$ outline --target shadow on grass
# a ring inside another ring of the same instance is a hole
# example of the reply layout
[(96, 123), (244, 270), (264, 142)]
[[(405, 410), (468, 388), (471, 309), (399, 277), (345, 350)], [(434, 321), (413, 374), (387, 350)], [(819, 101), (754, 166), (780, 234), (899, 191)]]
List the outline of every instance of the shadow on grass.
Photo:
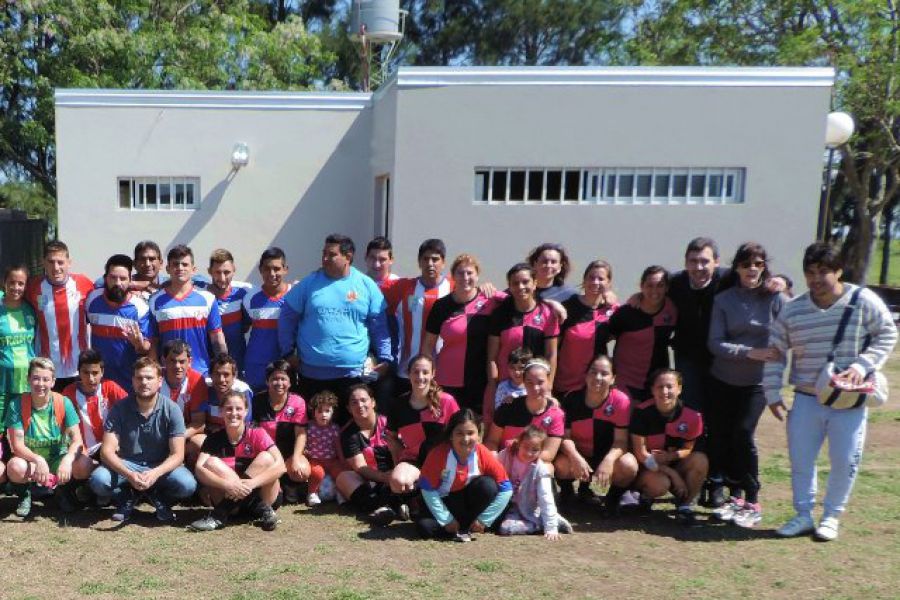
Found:
[(639, 513), (635, 511), (623, 510), (620, 516), (609, 518), (603, 518), (595, 511), (583, 506), (574, 506), (566, 507), (561, 511), (572, 523), (575, 533), (634, 531), (681, 541), (694, 542), (748, 541), (776, 538), (773, 529), (744, 529), (729, 523), (724, 523), (714, 520), (708, 512), (697, 510), (697, 520), (695, 526), (687, 527), (676, 521), (674, 508), (667, 504), (656, 502), (651, 513)]
[(128, 526), (136, 526), (149, 528), (164, 527), (184, 527), (189, 523), (207, 514), (209, 509), (202, 507), (175, 507), (176, 520), (172, 523), (162, 523), (156, 519), (153, 511), (136, 507), (131, 519), (124, 523), (111, 521), (111, 516), (114, 510), (112, 506), (103, 508), (91, 507), (82, 508), (70, 513), (64, 513), (58, 509), (52, 496), (49, 496), (33, 500), (31, 515), (23, 519), (15, 515), (15, 509), (19, 499), (15, 497), (7, 497), (0, 499), (0, 514), (7, 514), (0, 521), (7, 525), (28, 524), (38, 519), (54, 521), (59, 528), (80, 528), (103, 532), (108, 531), (116, 531)]

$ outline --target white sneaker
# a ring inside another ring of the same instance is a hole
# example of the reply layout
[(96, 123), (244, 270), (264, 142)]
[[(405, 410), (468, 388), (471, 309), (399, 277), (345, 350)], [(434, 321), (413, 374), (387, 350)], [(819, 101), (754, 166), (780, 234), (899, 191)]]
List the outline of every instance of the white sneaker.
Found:
[(797, 515), (774, 532), (781, 537), (794, 537), (806, 534), (815, 530), (815, 525), (811, 517), (807, 515)]
[(307, 499), (307, 505), (311, 507), (321, 505), (322, 501), (317, 493), (313, 492), (308, 494)]
[(830, 517), (825, 517), (820, 521), (819, 525), (815, 530), (815, 537), (821, 541), (832, 541), (838, 538), (839, 521), (837, 517), (829, 516)]
[(759, 503), (745, 503), (743, 508), (733, 516), (733, 523), (739, 527), (744, 528), (753, 528), (762, 521), (762, 511)]
[(741, 498), (731, 497), (726, 503), (712, 511), (713, 518), (719, 521), (726, 522), (732, 521), (735, 517), (744, 507), (744, 500)]

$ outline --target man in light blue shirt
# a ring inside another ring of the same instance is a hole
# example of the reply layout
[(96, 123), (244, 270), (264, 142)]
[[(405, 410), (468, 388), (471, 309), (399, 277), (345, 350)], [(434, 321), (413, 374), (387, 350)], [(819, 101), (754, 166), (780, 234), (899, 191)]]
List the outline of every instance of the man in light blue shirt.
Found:
[[(352, 266), (355, 247), (350, 237), (332, 233), (325, 240), (322, 256), (322, 268), (310, 274), (288, 292), (279, 317), (278, 332), (281, 355), (288, 358), (296, 351), (299, 356), (301, 394), (308, 399), (320, 390), (328, 389), (337, 394), (341, 401), (336, 419), (340, 425), (347, 421), (346, 401), (351, 385), (376, 378), (386, 370), (392, 357), (384, 297), (373, 280)], [(376, 363), (369, 373), (365, 367), (369, 347), (374, 348)]]

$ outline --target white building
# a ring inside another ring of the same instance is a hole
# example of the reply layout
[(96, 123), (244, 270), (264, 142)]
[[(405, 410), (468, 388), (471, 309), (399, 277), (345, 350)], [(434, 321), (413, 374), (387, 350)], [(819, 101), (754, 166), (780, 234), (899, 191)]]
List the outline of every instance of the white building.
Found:
[[(752, 239), (765, 245), (779, 270), (800, 281), (801, 249), (815, 238), (826, 119), (834, 73), (824, 68), (400, 68), (393, 79), (374, 94), (83, 90), (57, 89), (56, 106), (60, 238), (70, 244), (76, 269), (98, 275), (110, 253), (129, 253), (139, 239), (154, 239), (164, 248), (180, 242), (192, 245), (202, 271), (209, 251), (226, 246), (237, 256), (238, 277), (256, 281), (255, 264), (261, 251), (272, 244), (284, 248), (297, 278), (318, 266), (323, 237), (329, 232), (344, 232), (356, 240), (359, 267), (366, 242), (375, 234), (386, 234), (394, 241), (397, 273), (414, 274), (417, 245), (426, 237), (440, 237), (448, 244), (448, 260), (463, 250), (481, 257), (489, 278), (498, 283), (506, 269), (541, 241), (563, 241), (575, 261), (570, 283), (579, 283), (581, 269), (595, 257), (611, 261), (620, 295), (635, 289), (640, 271), (653, 262), (678, 268), (687, 240), (701, 234), (718, 239), (726, 262), (739, 243)], [(234, 170), (231, 153), (240, 142), (249, 149), (249, 164)]]

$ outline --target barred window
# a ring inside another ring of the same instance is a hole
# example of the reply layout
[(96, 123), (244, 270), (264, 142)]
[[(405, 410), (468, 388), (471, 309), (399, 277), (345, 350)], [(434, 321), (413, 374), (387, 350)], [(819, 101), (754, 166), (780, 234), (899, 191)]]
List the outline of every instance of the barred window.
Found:
[(503, 205), (560, 204), (640, 205), (714, 205), (739, 204), (744, 202), (745, 168), (626, 168), (622, 167), (562, 168), (520, 168), (480, 167), (475, 170), (474, 200), (476, 204)]
[(200, 180), (196, 177), (119, 177), (118, 182), (118, 208), (126, 210), (194, 210), (199, 208), (200, 198), (199, 194)]

